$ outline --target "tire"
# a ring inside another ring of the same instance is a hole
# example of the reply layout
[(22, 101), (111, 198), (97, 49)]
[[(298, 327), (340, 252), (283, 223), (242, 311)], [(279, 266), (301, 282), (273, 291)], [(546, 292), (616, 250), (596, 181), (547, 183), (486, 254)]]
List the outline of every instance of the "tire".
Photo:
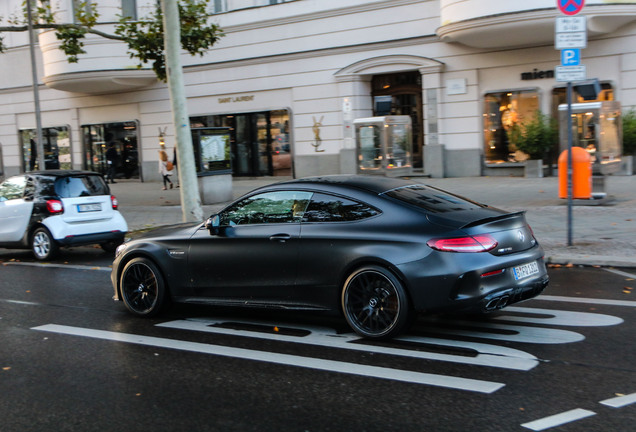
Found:
[(146, 258), (139, 257), (131, 260), (125, 266), (120, 277), (120, 287), (122, 300), (129, 311), (136, 315), (144, 317), (151, 317), (156, 315), (164, 308), (166, 301), (166, 294), (167, 288), (163, 277), (160, 271), (152, 261)]
[(38, 227), (33, 233), (31, 240), (31, 249), (33, 254), (36, 259), (42, 261), (49, 260), (56, 256), (59, 248), (57, 243), (53, 238), (48, 229), (44, 227)]
[(103, 250), (108, 253), (114, 253), (119, 245), (121, 244), (121, 242), (111, 241), (103, 243), (99, 244)]
[(379, 266), (368, 266), (357, 270), (350, 275), (345, 282), (342, 293), (342, 309), (349, 326), (358, 334), (366, 338), (375, 339), (386, 339), (394, 337), (404, 330), (409, 321), (411, 315), (409, 300), (402, 284), (394, 274)]

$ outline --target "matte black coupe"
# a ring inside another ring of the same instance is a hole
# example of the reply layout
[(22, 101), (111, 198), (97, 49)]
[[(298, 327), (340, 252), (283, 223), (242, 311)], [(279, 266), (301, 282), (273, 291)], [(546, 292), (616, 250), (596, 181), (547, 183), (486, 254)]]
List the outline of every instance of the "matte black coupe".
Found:
[(414, 313), (452, 311), (488, 312), (539, 295), (548, 284), (544, 254), (522, 212), (510, 213), (414, 181), (376, 176), (325, 176), (283, 182), (260, 188), (239, 199), (208, 219), (207, 223), (183, 224), (157, 229), (118, 247), (111, 277), (116, 300), (121, 300), (133, 314), (152, 317), (170, 302), (307, 310), (340, 310), (355, 333), (368, 338), (391, 338), (403, 330)]

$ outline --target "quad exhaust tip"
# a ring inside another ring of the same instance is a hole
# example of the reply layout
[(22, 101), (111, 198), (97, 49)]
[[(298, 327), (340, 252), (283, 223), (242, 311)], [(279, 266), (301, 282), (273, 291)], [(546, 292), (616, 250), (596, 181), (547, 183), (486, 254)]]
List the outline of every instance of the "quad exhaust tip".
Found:
[(511, 298), (507, 295), (503, 295), (505, 296), (498, 297), (491, 300), (486, 304), (485, 309), (488, 311), (490, 311), (504, 308), (508, 303), (510, 299)]

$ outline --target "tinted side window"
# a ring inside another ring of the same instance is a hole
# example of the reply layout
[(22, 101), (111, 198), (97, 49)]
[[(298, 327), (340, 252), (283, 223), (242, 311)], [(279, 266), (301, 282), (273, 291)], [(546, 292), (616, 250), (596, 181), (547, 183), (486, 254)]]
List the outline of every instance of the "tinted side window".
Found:
[(353, 221), (375, 216), (381, 212), (363, 203), (336, 196), (318, 193), (315, 193), (302, 219), (303, 222), (334, 222)]
[(244, 199), (233, 205), (221, 213), (221, 220), (220, 222), (222, 226), (229, 226), (250, 224), (283, 223), (299, 222), (312, 194), (311, 192), (293, 191), (278, 191), (259, 194)]
[(418, 207), (432, 213), (443, 213), (453, 211), (478, 209), (484, 206), (456, 195), (434, 188), (422, 185), (414, 185), (400, 188), (389, 191), (383, 194), (385, 195)]
[(84, 176), (66, 177), (56, 180), (55, 187), (56, 194), (62, 198), (72, 198), (86, 196), (109, 195), (109, 190), (103, 179), (100, 176), (90, 175)]

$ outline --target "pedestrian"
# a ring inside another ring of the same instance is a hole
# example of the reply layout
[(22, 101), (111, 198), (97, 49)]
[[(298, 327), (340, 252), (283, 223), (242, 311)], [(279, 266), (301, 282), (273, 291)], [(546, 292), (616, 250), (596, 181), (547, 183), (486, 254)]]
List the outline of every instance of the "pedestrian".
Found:
[(168, 160), (168, 156), (165, 150), (165, 146), (162, 142), (159, 152), (159, 172), (163, 178), (163, 190), (166, 190), (169, 183), (171, 190), (174, 186), (170, 178), (173, 173), (173, 164)]
[(111, 133), (107, 133), (106, 136), (107, 146), (106, 157), (107, 165), (106, 182), (108, 183), (110, 179), (110, 184), (116, 184), (115, 179), (116, 171), (119, 161), (119, 154), (116, 147), (116, 143), (113, 139), (113, 135)]

